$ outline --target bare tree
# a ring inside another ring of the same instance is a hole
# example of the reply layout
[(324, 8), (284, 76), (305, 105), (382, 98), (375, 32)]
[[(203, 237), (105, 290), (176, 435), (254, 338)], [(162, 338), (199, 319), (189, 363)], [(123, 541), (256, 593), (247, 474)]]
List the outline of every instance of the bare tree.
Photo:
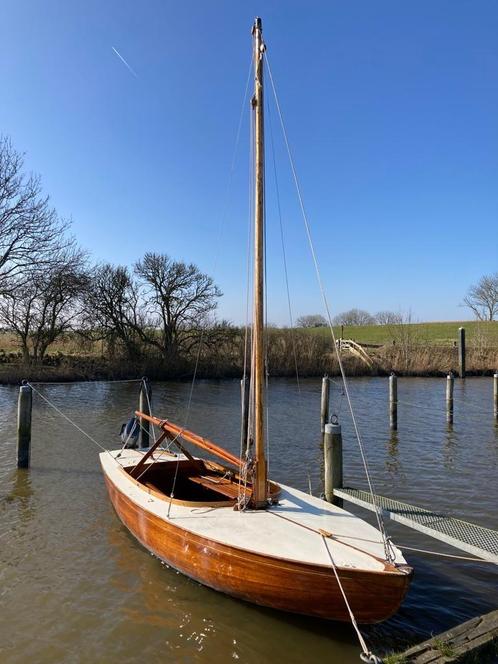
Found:
[(64, 233), (66, 226), (58, 217), (54, 209), (49, 206), (49, 198), (42, 194), (39, 176), (25, 174), (23, 156), (14, 149), (9, 139), (5, 137), (0, 137), (0, 290), (3, 292), (12, 285), (19, 285), (19, 274), (27, 272), (31, 273), (35, 265), (52, 265), (54, 258), (64, 241)]
[(317, 314), (312, 315), (305, 315), (298, 318), (296, 322), (297, 327), (307, 328), (311, 328), (322, 327), (327, 326), (327, 321), (323, 315)]
[(145, 322), (144, 318), (140, 311), (140, 299), (139, 286), (130, 274), (128, 268), (107, 263), (97, 266), (91, 275), (90, 284), (85, 296), (85, 309), (86, 313), (85, 322), (86, 334), (95, 340), (106, 340), (109, 353), (113, 354), (118, 343), (122, 345), (130, 359), (137, 359), (141, 354), (141, 347), (144, 334), (143, 329)]
[(355, 308), (337, 315), (334, 319), (334, 325), (362, 326), (375, 324), (375, 320), (371, 314), (364, 310)]
[(395, 325), (403, 323), (403, 318), (402, 314), (387, 310), (378, 312), (375, 316), (375, 320), (377, 324), (382, 325)]
[(42, 362), (49, 347), (65, 333), (71, 329), (81, 310), (80, 305), (82, 295), (88, 282), (86, 271), (86, 256), (81, 250), (71, 249), (59, 254), (54, 264), (47, 269), (35, 269), (28, 281), (23, 275), (10, 276), (9, 287), (0, 299), (0, 319), (4, 325), (14, 332), (19, 342), (25, 363)]
[(147, 343), (155, 347), (165, 356), (189, 351), (197, 342), (200, 331), (209, 325), (209, 317), (217, 306), (217, 299), (222, 294), (211, 277), (201, 272), (196, 265), (173, 260), (165, 254), (146, 253), (142, 260), (138, 261), (135, 266), (135, 272), (144, 285), (144, 295), (148, 324), (144, 331)]
[(464, 305), (470, 308), (473, 312), (478, 320), (485, 321), (493, 321), (498, 312), (498, 271), (494, 275), (484, 275), (478, 282), (470, 287), (467, 295), (464, 299)]

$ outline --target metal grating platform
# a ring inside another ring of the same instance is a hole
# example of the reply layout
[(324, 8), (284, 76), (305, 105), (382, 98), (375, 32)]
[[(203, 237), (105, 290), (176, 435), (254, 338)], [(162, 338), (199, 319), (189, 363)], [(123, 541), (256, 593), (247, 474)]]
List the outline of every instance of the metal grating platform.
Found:
[[(381, 496), (376, 496), (377, 503), (385, 516), (404, 525), (440, 540), (482, 559), (488, 560), (498, 564), (498, 531), (491, 530), (468, 522), (453, 518), (389, 498)], [(344, 500), (373, 511), (374, 507), (370, 493), (360, 490), (349, 488), (334, 489), (334, 495)]]

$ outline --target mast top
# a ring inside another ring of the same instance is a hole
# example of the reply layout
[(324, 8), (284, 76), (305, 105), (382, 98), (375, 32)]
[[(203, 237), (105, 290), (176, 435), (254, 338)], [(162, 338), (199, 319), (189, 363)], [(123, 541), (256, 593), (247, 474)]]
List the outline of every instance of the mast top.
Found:
[(261, 32), (262, 28), (262, 21), (260, 17), (255, 17), (253, 26), (252, 31), (252, 35), (258, 28)]

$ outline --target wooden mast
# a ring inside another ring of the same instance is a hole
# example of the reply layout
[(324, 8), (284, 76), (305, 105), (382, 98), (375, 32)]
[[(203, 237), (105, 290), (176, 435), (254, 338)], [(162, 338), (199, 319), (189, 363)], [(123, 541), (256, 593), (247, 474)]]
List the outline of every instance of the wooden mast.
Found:
[(256, 509), (265, 507), (267, 494), (267, 473), (265, 453), (265, 401), (264, 386), (265, 382), (264, 351), (264, 238), (265, 209), (264, 190), (264, 122), (263, 91), (263, 55), (265, 47), (262, 37), (262, 20), (256, 17), (252, 31), (253, 36), (255, 87), (252, 105), (254, 116), (255, 199), (254, 208), (254, 288), (252, 381), (254, 393), (254, 426), (255, 462), (253, 482), (252, 505)]

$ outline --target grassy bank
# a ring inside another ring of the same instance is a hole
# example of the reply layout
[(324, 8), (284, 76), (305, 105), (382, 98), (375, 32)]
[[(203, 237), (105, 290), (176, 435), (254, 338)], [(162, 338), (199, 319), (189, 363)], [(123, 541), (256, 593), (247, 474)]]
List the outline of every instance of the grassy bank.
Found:
[[(421, 343), (438, 346), (450, 346), (456, 343), (459, 327), (464, 327), (466, 332), (466, 339), (470, 345), (481, 344), (485, 341), (488, 345), (498, 347), (498, 321), (489, 322), (471, 321), (453, 321), (447, 322), (412, 323), (411, 324), (391, 325), (345, 326), (334, 326), (335, 337), (340, 337), (342, 330), (344, 339), (352, 339), (361, 344), (378, 344), (383, 345), (390, 344), (399, 337), (406, 336), (416, 343)], [(310, 329), (312, 333), (326, 336), (330, 334), (329, 329), (323, 327)]]
[[(344, 352), (343, 360), (347, 373), (354, 376), (369, 375), (386, 375), (393, 371), (404, 376), (439, 376), (458, 369), (458, 350), (455, 344), (458, 328), (463, 324), (467, 333), (467, 371), (469, 375), (489, 375), (498, 369), (498, 323), (455, 322), (451, 323), (430, 323), (395, 326), (369, 326), (344, 329), (344, 336), (367, 345), (366, 349), (372, 361), (372, 367)], [(0, 338), (0, 384), (17, 384), (24, 378), (36, 381), (114, 380), (140, 377), (146, 375), (153, 380), (190, 379), (197, 359), (197, 351), (186, 357), (165, 359), (159, 356), (147, 355), (134, 361), (118, 357), (108, 358), (100, 344), (80, 345), (74, 336), (57, 345), (42, 365), (25, 366), (11, 336), (4, 333)], [(272, 328), (268, 332), (268, 367), (271, 376), (295, 376), (296, 365), (301, 376), (338, 375), (339, 369), (331, 341), (330, 331), (325, 328), (289, 330)], [(201, 350), (197, 374), (199, 378), (236, 378), (241, 376), (244, 361), (243, 332), (239, 331), (226, 342), (214, 348)]]

